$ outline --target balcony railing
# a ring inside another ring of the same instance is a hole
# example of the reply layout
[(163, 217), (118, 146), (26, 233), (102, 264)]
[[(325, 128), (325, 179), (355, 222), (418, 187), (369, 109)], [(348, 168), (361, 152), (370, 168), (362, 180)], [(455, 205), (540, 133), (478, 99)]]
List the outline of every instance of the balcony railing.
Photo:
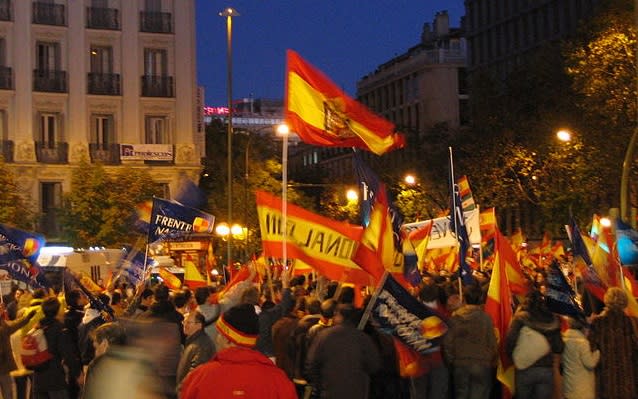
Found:
[(87, 7), (87, 16), (86, 27), (93, 29), (120, 30), (120, 18), (118, 9)]
[(62, 26), (66, 26), (65, 5), (61, 4), (51, 4), (49, 3), (33, 2), (33, 10), (32, 21), (34, 24), (38, 24)]
[(52, 164), (63, 164), (68, 162), (68, 143), (62, 142), (51, 143), (49, 142), (36, 142), (36, 157), (38, 162)]
[(11, 90), (13, 89), (13, 84), (12, 67), (0, 66), (0, 89)]
[(172, 13), (156, 12), (146, 12), (142, 11), (140, 14), (140, 32), (161, 33), (173, 33), (172, 18)]
[(2, 154), (1, 154), (5, 162), (13, 162), (14, 158), (13, 153), (14, 155), (14, 142), (9, 140), (2, 140)]
[(89, 148), (91, 160), (93, 162), (100, 162), (106, 165), (120, 164), (120, 149), (119, 144), (89, 143)]
[(118, 74), (88, 73), (88, 94), (107, 95), (121, 95), (120, 84), (120, 75)]
[(142, 76), (142, 96), (147, 97), (174, 97), (173, 81), (173, 77), (163, 76), (154, 76)]
[(11, 0), (0, 0), (0, 21), (11, 21), (12, 19), (12, 15)]
[(67, 76), (65, 71), (35, 69), (34, 72), (33, 83), (34, 91), (53, 92), (60, 92), (62, 93), (67, 91)]

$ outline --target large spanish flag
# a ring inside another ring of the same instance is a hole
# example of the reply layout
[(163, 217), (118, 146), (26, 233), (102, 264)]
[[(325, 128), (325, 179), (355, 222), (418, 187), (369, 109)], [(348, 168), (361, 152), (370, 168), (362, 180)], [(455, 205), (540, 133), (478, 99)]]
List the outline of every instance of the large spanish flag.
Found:
[(497, 337), (499, 354), (498, 358), (497, 375), (497, 379), (503, 384), (502, 395), (503, 399), (511, 398), (514, 392), (514, 365), (505, 350), (505, 339), (512, 316), (512, 294), (510, 290), (510, 284), (506, 270), (517, 262), (509, 243), (497, 228), (496, 230), (495, 243), (495, 251), (496, 255), (488, 290), (488, 294), (485, 306), (485, 310), (492, 319)]
[(304, 142), (320, 146), (341, 147), (353, 147), (365, 149), (379, 155), (393, 149), (403, 147), (405, 143), (404, 137), (394, 132), (394, 124), (375, 114), (360, 103), (351, 98), (320, 71), (307, 62), (292, 50), (287, 50), (287, 61), (285, 103), (285, 118), (292, 131), (296, 132)]
[[(292, 204), (287, 204), (286, 242), (287, 256), (298, 260), (313, 267), (321, 274), (333, 280), (364, 285), (371, 285), (372, 277), (365, 271), (355, 264), (352, 258), (363, 233), (363, 227), (332, 220), (306, 210)], [(256, 199), (264, 256), (281, 257), (283, 252), (282, 199), (263, 191), (256, 191)]]

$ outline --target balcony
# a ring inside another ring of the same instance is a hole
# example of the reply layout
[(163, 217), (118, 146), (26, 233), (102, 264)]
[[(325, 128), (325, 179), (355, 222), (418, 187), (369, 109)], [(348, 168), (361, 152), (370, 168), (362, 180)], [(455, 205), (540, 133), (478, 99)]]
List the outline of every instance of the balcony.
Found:
[(14, 158), (13, 156), (14, 152), (14, 142), (9, 140), (2, 140), (2, 152), (1, 154), (4, 160), (4, 162), (13, 162)]
[(63, 93), (67, 92), (67, 76), (65, 71), (35, 69), (34, 71), (33, 84), (34, 91), (49, 92), (56, 92)]
[(120, 149), (119, 144), (90, 143), (89, 144), (89, 150), (92, 163), (99, 162), (103, 164), (108, 165), (120, 164)]
[(142, 97), (174, 97), (173, 81), (173, 77), (163, 76), (158, 76), (151, 75), (147, 76), (142, 76)]
[(120, 30), (120, 24), (119, 9), (87, 7), (87, 16), (86, 27), (91, 29)]
[(49, 3), (33, 2), (33, 9), (32, 22), (35, 24), (62, 26), (66, 26), (65, 9), (65, 5), (61, 4), (51, 4)]
[(0, 21), (11, 21), (12, 19), (11, 5), (11, 1), (9, 0), (0, 0)]
[(116, 95), (116, 96), (121, 94), (120, 85), (120, 74), (88, 73), (88, 94), (105, 95)]
[(140, 14), (140, 32), (159, 33), (173, 33), (172, 18), (172, 13), (156, 12), (145, 12), (141, 11)]
[(68, 162), (68, 143), (56, 142), (57, 143), (45, 142), (36, 142), (36, 157), (38, 162), (50, 164), (64, 164)]
[(12, 67), (0, 66), (0, 89), (11, 90), (13, 89), (13, 84)]

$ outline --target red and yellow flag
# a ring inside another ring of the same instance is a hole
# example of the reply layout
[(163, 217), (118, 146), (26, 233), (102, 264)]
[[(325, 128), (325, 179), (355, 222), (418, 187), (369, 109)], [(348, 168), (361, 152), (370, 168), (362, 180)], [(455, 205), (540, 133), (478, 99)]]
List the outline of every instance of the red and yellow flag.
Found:
[(182, 257), (182, 262), (184, 270), (184, 284), (191, 288), (195, 288), (205, 286), (207, 285), (207, 281), (201, 274), (198, 268), (196, 263), (196, 259), (190, 254), (184, 254)]
[(165, 285), (170, 289), (176, 290), (181, 288), (181, 282), (179, 278), (169, 271), (164, 267), (159, 267), (158, 270), (159, 277), (163, 280)]
[[(371, 276), (357, 265), (352, 259), (363, 232), (363, 227), (332, 220), (313, 213), (295, 205), (287, 203), (286, 244), (287, 256), (292, 259), (297, 259), (313, 267), (321, 274), (333, 280), (358, 284), (367, 285), (371, 284)], [(264, 255), (281, 258), (283, 254), (283, 230), (282, 199), (263, 191), (256, 191), (256, 200)]]
[(404, 137), (394, 132), (394, 125), (387, 120), (373, 113), (362, 104), (351, 98), (321, 72), (302, 58), (295, 51), (287, 50), (287, 62), (285, 102), (285, 117), (292, 131), (296, 132), (304, 142), (320, 146), (339, 147), (355, 147), (365, 149), (379, 155), (393, 149), (403, 147), (405, 143)]
[(512, 310), (512, 294), (510, 290), (510, 284), (506, 270), (514, 265), (512, 262), (516, 262), (516, 258), (510, 245), (497, 228), (495, 240), (495, 259), (488, 291), (488, 295), (485, 306), (485, 310), (492, 319), (497, 337), (499, 353), (497, 371), (497, 378), (503, 385), (502, 398), (511, 398), (514, 392), (514, 367), (513, 363), (505, 351), (505, 339), (513, 313)]

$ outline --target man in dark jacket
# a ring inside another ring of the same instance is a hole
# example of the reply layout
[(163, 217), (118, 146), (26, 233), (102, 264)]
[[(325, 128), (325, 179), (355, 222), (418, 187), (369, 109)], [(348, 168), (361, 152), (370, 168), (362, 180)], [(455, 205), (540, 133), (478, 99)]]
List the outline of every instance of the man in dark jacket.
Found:
[(184, 331), (187, 336), (184, 349), (182, 353), (178, 364), (176, 381), (177, 385), (177, 392), (179, 392), (182, 381), (188, 374), (191, 371), (200, 365), (208, 362), (215, 352), (215, 348), (213, 342), (204, 330), (205, 318), (203, 314), (197, 311), (187, 313), (183, 323), (184, 327)]
[(490, 317), (481, 307), (482, 299), (482, 291), (478, 285), (470, 285), (465, 288), (463, 297), (465, 304), (454, 312), (449, 322), (449, 329), (443, 340), (443, 353), (448, 365), (452, 366), (455, 399), (479, 398), (484, 399), (489, 399), (492, 383), (492, 375), (493, 369), (496, 364), (497, 346), (493, 323)]
[(49, 351), (54, 357), (43, 365), (35, 368), (33, 378), (33, 399), (66, 399), (68, 395), (67, 379), (79, 380), (81, 373), (81, 367), (78, 353), (62, 323), (55, 318), (60, 308), (60, 303), (57, 298), (51, 297), (44, 300), (41, 305), (44, 318), (39, 321), (39, 325), (44, 331)]
[(381, 368), (380, 356), (371, 338), (356, 327), (357, 317), (356, 309), (350, 304), (338, 305), (335, 317), (335, 326), (321, 331), (313, 341), (309, 350), (306, 363), (307, 375), (315, 393), (319, 390), (321, 398), (342, 399), (367, 399), (369, 395), (370, 376)]

